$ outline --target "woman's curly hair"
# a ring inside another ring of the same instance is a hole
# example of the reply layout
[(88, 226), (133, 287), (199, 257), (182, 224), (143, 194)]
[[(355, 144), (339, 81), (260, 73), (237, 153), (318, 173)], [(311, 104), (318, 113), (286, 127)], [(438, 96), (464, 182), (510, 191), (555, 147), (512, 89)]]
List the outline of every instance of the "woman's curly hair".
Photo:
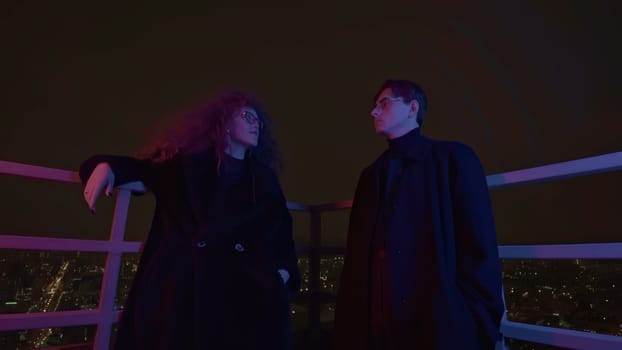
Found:
[(226, 145), (226, 129), (228, 123), (244, 106), (255, 110), (263, 126), (258, 139), (258, 145), (249, 151), (250, 155), (253, 159), (270, 167), (277, 172), (280, 170), (280, 157), (277, 145), (272, 134), (272, 120), (265, 110), (262, 103), (252, 94), (240, 91), (227, 92), (207, 103), (182, 114), (176, 121), (175, 125), (158, 132), (162, 136), (156, 137), (155, 141), (138, 152), (138, 157), (149, 160), (155, 163), (159, 163), (169, 160), (178, 154), (201, 153), (207, 151), (212, 152), (217, 160), (219, 168), (223, 158)]

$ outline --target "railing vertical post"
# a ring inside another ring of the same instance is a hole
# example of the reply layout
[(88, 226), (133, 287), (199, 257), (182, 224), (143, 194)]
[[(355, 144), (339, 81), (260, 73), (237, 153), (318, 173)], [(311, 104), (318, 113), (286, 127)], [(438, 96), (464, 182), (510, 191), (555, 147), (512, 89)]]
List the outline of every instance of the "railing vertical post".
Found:
[(318, 207), (312, 206), (309, 211), (310, 215), (310, 241), (309, 264), (309, 285), (310, 289), (309, 308), (309, 339), (312, 346), (318, 345), (321, 337), (320, 330), (320, 290), (321, 286), (320, 279), (320, 262), (321, 256), (320, 252), (321, 244), (321, 215), (322, 213)]
[[(95, 350), (109, 350), (112, 325), (115, 321), (114, 317), (115, 313), (114, 307), (114, 303), (120, 270), (122, 253), (118, 250), (108, 252), (102, 280), (102, 287), (100, 293), (99, 311), (100, 317), (95, 338)], [(110, 235), (110, 241), (114, 243), (119, 243), (123, 241), (128, 213), (131, 190), (118, 190)]]
[[(507, 316), (507, 306), (505, 298), (505, 287), (503, 283), (502, 284), (502, 294), (503, 312), (501, 320), (501, 325), (505, 325), (508, 321)], [(495, 346), (495, 350), (505, 350), (509, 348), (506, 345), (506, 338), (501, 328), (501, 339), (498, 340)]]

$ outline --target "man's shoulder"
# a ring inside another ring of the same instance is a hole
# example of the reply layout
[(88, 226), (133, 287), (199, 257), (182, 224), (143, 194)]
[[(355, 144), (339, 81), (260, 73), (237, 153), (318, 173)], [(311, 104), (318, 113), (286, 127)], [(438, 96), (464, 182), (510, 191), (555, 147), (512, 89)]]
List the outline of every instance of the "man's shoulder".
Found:
[(371, 173), (379, 166), (382, 161), (383, 157), (385, 157), (387, 150), (384, 150), (381, 154), (376, 157), (373, 161), (365, 166), (361, 172), (361, 176)]
[(436, 154), (452, 158), (463, 159), (474, 158), (472, 157), (478, 158), (476, 153), (471, 146), (461, 142), (452, 140), (439, 140), (427, 139), (432, 143), (432, 148)]
[(360, 173), (359, 178), (363, 178), (372, 174), (378, 162), (379, 157), (378, 159), (374, 160), (372, 163), (364, 167)]

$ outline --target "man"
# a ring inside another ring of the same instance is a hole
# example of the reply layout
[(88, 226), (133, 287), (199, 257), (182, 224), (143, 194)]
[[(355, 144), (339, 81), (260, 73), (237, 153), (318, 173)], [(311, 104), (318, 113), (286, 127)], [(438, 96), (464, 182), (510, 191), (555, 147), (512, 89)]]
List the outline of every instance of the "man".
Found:
[(461, 349), (492, 349), (500, 335), (499, 327), (503, 309), (500, 265), (493, 216), (485, 176), (477, 155), (467, 146), (454, 142), (436, 141), (422, 136), (419, 131), (427, 109), (427, 99), (423, 90), (415, 83), (404, 80), (387, 80), (376, 95), (372, 116), (376, 133), (388, 138), (389, 148), (370, 166), (363, 170), (357, 186), (350, 218), (346, 257), (337, 300), (335, 322), (335, 350), (398, 349)]

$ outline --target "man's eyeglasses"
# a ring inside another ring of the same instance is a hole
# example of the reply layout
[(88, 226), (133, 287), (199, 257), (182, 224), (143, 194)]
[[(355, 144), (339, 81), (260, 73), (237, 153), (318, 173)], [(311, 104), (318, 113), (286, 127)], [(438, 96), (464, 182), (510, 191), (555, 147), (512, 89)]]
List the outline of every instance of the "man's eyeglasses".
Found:
[(249, 111), (242, 111), (240, 114), (240, 118), (241, 118), (246, 121), (249, 125), (257, 124), (260, 129), (264, 128), (263, 127), (263, 122), (260, 120), (258, 116), (253, 113)]
[(381, 99), (373, 106), (373, 110), (380, 108), (380, 110), (384, 110), (389, 104), (391, 102), (399, 101), (403, 101), (404, 100), (400, 97), (396, 97), (386, 96)]

